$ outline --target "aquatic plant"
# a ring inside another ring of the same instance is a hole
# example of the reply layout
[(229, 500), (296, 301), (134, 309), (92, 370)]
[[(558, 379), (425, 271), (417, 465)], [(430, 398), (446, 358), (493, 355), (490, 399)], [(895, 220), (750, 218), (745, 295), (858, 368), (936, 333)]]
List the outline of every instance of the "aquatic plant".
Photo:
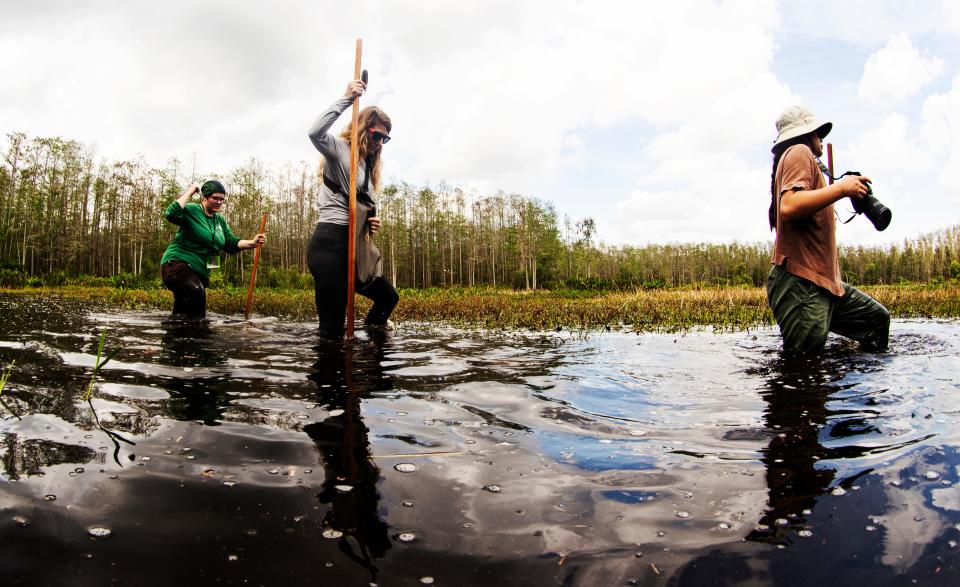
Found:
[[(401, 289), (400, 302), (393, 314), (394, 321), (438, 322), (494, 328), (526, 328), (538, 330), (607, 328), (634, 331), (674, 331), (697, 327), (709, 327), (719, 330), (742, 330), (775, 324), (762, 287), (704, 286), (661, 289), (637, 289), (612, 292), (573, 290), (550, 291), (546, 290), (527, 291), (487, 287), (457, 288)], [(895, 318), (960, 318), (960, 285), (948, 282), (936, 285), (920, 284), (865, 286), (861, 289), (885, 305)], [(0, 290), (0, 294), (39, 295), (50, 298), (68, 297), (103, 302), (114, 307), (133, 310), (170, 310), (173, 296), (167, 290), (63, 287), (56, 289), (26, 289)], [(316, 318), (313, 291), (266, 288), (258, 291), (253, 308), (258, 315), (308, 321)], [(207, 291), (208, 311), (236, 315), (243, 312), (245, 291), (237, 287)], [(358, 295), (357, 316), (362, 317), (370, 307), (370, 301)]]
[(106, 330), (101, 330), (94, 367), (88, 384), (82, 395), (82, 399), (85, 400), (90, 408), (96, 426), (102, 430), (110, 439), (114, 445), (113, 459), (120, 466), (122, 466), (119, 456), (120, 447), (119, 440), (135, 447), (136, 443), (125, 438), (121, 435), (103, 425), (100, 420), (92, 401), (93, 397), (93, 391), (99, 371), (106, 365), (119, 350), (118, 348), (111, 351), (104, 357)]
[(13, 360), (0, 376), (0, 405), (1, 405), (19, 419), (22, 417), (3, 400), (2, 395), (10, 375), (17, 360)]
[(109, 362), (119, 349), (115, 349), (108, 354), (101, 360), (104, 351), (106, 332), (105, 330), (101, 330), (96, 358), (90, 380), (81, 398), (89, 402), (92, 398), (93, 390), (97, 376), (100, 370)]
[(2, 395), (4, 389), (15, 364), (16, 360), (13, 360), (4, 371), (0, 376), (0, 395)]

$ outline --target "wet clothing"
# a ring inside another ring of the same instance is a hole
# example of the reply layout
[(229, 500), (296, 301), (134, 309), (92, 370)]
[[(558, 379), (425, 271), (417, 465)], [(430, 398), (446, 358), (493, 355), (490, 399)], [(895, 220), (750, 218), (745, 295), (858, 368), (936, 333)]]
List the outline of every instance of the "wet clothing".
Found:
[(240, 239), (233, 234), (224, 218), (218, 212), (208, 217), (199, 203), (188, 203), (183, 207), (175, 200), (166, 209), (164, 215), (168, 221), (179, 226), (176, 237), (166, 249), (161, 260), (161, 275), (164, 285), (174, 293), (173, 314), (197, 318), (205, 317), (205, 288), (209, 286), (209, 270), (207, 266), (207, 257), (217, 255), (222, 251), (233, 253), (239, 252), (238, 244)]
[(787, 271), (812, 282), (838, 296), (844, 295), (844, 287), (841, 279), (835, 233), (835, 212), (832, 204), (818, 211), (808, 218), (796, 221), (784, 221), (779, 214), (780, 197), (790, 190), (811, 191), (823, 188), (827, 185), (812, 151), (805, 145), (793, 145), (782, 155), (776, 172), (775, 183), (777, 198), (776, 235), (772, 259), (774, 265), (783, 265), (788, 259)]
[[(315, 299), (321, 336), (334, 339), (343, 337), (347, 302), (347, 234), (348, 226), (333, 223), (321, 222), (316, 225), (315, 231), (308, 245), (307, 257), (308, 267), (315, 280)], [(359, 283), (355, 284), (356, 292), (370, 299), (374, 302), (365, 319), (367, 325), (379, 326), (385, 324), (399, 300), (399, 296), (396, 290), (388, 280), (381, 276), (373, 278), (367, 285)]]
[(780, 217), (780, 198), (789, 190), (810, 191), (827, 187), (812, 151), (806, 145), (794, 145), (781, 156), (775, 176), (776, 204), (776, 238), (771, 261), (773, 265), (766, 285), (768, 302), (779, 326), (786, 351), (807, 354), (822, 351), (830, 331), (858, 341), (865, 350), (883, 350), (887, 348), (890, 318), (887, 310), (872, 298), (841, 280), (835, 233), (835, 217), (833, 204), (800, 221), (786, 221)]
[(823, 349), (830, 331), (859, 342), (865, 350), (885, 350), (888, 345), (890, 317), (885, 307), (869, 296), (848, 284), (844, 284), (844, 295), (836, 296), (808, 280), (789, 273), (783, 265), (775, 265), (769, 275), (766, 288), (769, 303), (780, 329), (786, 351), (804, 354), (816, 353)]
[[(347, 244), (349, 219), (350, 147), (346, 140), (328, 133), (335, 121), (353, 103), (350, 98), (342, 97), (316, 119), (309, 131), (310, 140), (324, 158), (324, 178), (318, 199), (319, 221), (308, 245), (307, 262), (315, 284), (315, 299), (321, 336), (328, 338), (340, 338), (344, 335), (345, 317), (347, 302)], [(376, 215), (376, 211), (371, 192), (367, 163), (362, 160), (358, 162), (357, 183), (357, 238), (356, 253), (357, 265), (355, 291), (375, 302), (364, 322), (369, 325), (385, 325), (400, 297), (392, 284), (380, 274), (379, 252), (368, 237), (367, 217)]]
[(161, 265), (161, 275), (163, 284), (174, 293), (173, 315), (195, 318), (205, 318), (206, 301), (205, 288), (209, 286), (209, 280), (196, 272), (186, 263), (182, 261), (171, 261)]

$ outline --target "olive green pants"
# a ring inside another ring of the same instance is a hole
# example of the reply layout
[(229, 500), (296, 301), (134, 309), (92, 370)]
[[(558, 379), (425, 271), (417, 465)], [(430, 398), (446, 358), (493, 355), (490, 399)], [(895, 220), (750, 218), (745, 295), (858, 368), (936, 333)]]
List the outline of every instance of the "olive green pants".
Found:
[(874, 351), (886, 350), (888, 343), (890, 317), (886, 308), (869, 296), (849, 285), (844, 284), (845, 294), (839, 297), (805, 279), (789, 274), (783, 266), (775, 265), (770, 272), (766, 286), (768, 302), (779, 326), (783, 338), (785, 351), (807, 354), (819, 353), (826, 343), (828, 332), (833, 332), (859, 342), (863, 349)]

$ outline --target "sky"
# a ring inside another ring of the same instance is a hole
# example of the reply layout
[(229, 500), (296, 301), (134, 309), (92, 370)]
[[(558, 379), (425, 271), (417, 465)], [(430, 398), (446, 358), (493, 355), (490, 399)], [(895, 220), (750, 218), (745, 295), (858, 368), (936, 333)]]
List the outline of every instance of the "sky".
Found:
[[(435, 186), (441, 182), (478, 196), (504, 191), (551, 202), (562, 219), (595, 218), (599, 239), (610, 245), (686, 242), (772, 242), (766, 219), (776, 117), (788, 106), (801, 103), (832, 123), (836, 171), (857, 170), (873, 178), (875, 195), (893, 210), (893, 223), (881, 234), (862, 217), (837, 228), (841, 245), (890, 245), (960, 223), (960, 188), (950, 172), (960, 169), (960, 0), (730, 1), (426, 0), (352, 1), (142, 0), (33, 0), (0, 5), (0, 132), (71, 138), (93, 147), (98, 158), (112, 161), (142, 157), (159, 168), (173, 158), (191, 162), (204, 174), (225, 176), (254, 157), (273, 170), (319, 157), (305, 134), (312, 121), (342, 94), (353, 73), (355, 40), (363, 38), (363, 66), (370, 71), (370, 86), (360, 104), (380, 106), (393, 118), (392, 141), (385, 147), (384, 172), (388, 180)], [(841, 201), (837, 210), (844, 220), (851, 206)], [(349, 123), (349, 113), (334, 125), (337, 130)]]

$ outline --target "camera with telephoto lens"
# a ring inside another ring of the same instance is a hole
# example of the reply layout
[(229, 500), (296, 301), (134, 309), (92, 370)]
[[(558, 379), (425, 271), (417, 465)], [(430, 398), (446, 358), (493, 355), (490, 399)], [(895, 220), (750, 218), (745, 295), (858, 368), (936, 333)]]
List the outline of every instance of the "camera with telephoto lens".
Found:
[[(873, 194), (871, 185), (867, 183), (867, 194), (861, 199), (857, 199), (851, 198), (856, 213), (865, 215), (879, 232), (886, 229), (892, 220), (892, 214), (891, 210), (880, 202)], [(859, 172), (852, 171), (843, 174), (861, 176)]]

